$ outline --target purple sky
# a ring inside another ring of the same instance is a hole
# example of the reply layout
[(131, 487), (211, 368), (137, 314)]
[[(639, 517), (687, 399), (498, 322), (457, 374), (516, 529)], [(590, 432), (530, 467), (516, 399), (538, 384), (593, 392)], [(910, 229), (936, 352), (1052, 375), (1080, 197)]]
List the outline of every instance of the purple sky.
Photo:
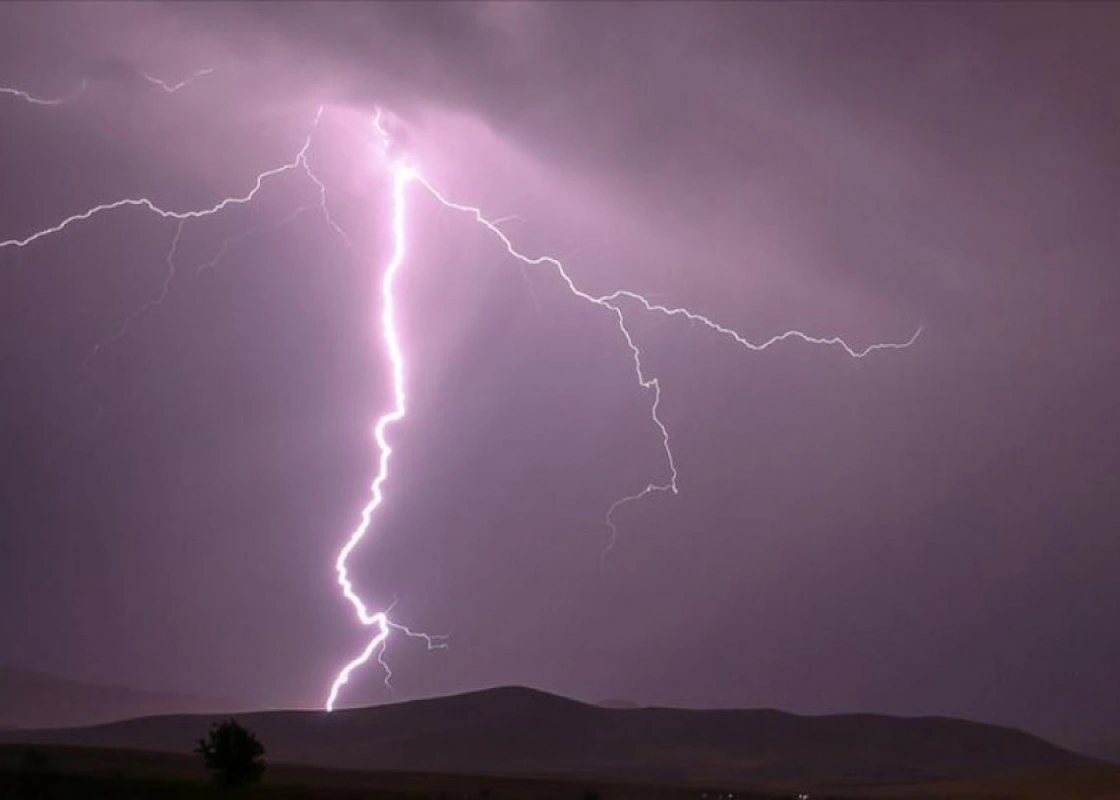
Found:
[[(295, 155), (319, 103), (329, 106), (310, 156), (354, 253), (323, 222), (314, 186), (296, 172), (268, 184), (256, 204), (184, 226), (168, 298), (82, 366), (91, 350), (162, 289), (175, 224), (132, 209), (105, 215), (27, 248), (0, 250), (0, 663), (102, 681), (316, 707), (336, 670), (367, 641), (333, 586), (332, 560), (364, 501), (377, 456), (369, 430), (390, 396), (373, 320), (379, 271), (388, 254), (388, 184), (368, 156), (368, 116), (376, 103), (400, 116), (407, 148), (450, 196), (486, 207), (527, 252), (557, 254), (592, 292), (627, 287), (701, 312), (759, 340), (792, 327), (865, 345), (926, 330), (916, 347), (853, 361), (836, 350), (791, 343), (752, 355), (693, 324), (634, 314), (631, 325), (663, 390), (662, 415), (672, 434), (682, 493), (626, 507), (608, 559), (603, 513), (613, 500), (665, 475), (657, 435), (610, 317), (570, 298), (551, 271), (520, 269), (485, 232), (416, 192), (401, 297), (413, 410), (391, 435), (397, 451), (387, 504), (351, 568), (363, 592), (410, 625), (452, 636), (446, 653), (397, 639), (389, 654), (398, 698), (516, 682), (594, 700), (617, 696), (657, 704), (968, 715), (1070, 740), (1094, 736), (1120, 716), (1120, 491), (1118, 196), (1120, 103), (1117, 6), (991, 4), (500, 4), (0, 4), (0, 84), (58, 97), (88, 77), (86, 93), (52, 108), (0, 94), (0, 240), (24, 236), (97, 203), (144, 194), (176, 210), (208, 206)], [(347, 704), (391, 700), (370, 670), (349, 687)], [(204, 67), (216, 72), (171, 95), (144, 81), (138, 69), (175, 82)]]

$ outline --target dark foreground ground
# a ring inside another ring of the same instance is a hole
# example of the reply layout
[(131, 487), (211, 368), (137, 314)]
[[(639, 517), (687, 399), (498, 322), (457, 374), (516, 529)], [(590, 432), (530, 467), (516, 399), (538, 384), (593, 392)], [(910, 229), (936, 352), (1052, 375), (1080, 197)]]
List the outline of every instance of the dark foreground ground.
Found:
[(239, 797), (267, 800), (580, 800), (708, 800), (796, 798), (802, 792), (817, 800), (828, 798), (971, 798), (989, 800), (1038, 800), (1056, 798), (1072, 800), (1120, 800), (1120, 769), (1097, 768), (1056, 774), (969, 781), (943, 781), (902, 785), (818, 786), (771, 785), (750, 787), (608, 783), (567, 778), (552, 779), (397, 772), (369, 772), (334, 770), (288, 765), (271, 765), (261, 785), (233, 792), (212, 786), (197, 759), (192, 756), (105, 749), (46, 746), (0, 745), (0, 800), (186, 800)]

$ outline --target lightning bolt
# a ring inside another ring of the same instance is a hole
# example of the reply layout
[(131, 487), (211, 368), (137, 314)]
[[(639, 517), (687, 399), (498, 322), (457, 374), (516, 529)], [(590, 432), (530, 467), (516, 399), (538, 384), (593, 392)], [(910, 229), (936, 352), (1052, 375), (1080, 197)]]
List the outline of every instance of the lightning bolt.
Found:
[(325, 705), (326, 711), (333, 711), (340, 691), (348, 682), (353, 671), (367, 663), (376, 654), (384, 672), (387, 686), (392, 674), (382, 658), (391, 630), (399, 630), (407, 635), (424, 639), (430, 649), (445, 646), (437, 637), (415, 632), (391, 620), (388, 615), (391, 609), (371, 613), (350, 580), (347, 564), (350, 555), (370, 530), (374, 514), (384, 499), (384, 486), (389, 476), (389, 465), (393, 450), (387, 438), (387, 430), (406, 416), (408, 406), (406, 386), (405, 357), (396, 321), (395, 282), (406, 256), (406, 215), (405, 190), (418, 176), (412, 169), (397, 160), (389, 164), (392, 181), (392, 253), (383, 273), (381, 284), (380, 334), (389, 360), (393, 407), (378, 419), (373, 432), (379, 449), (378, 469), (371, 485), (369, 500), (361, 512), (360, 520), (336, 558), (335, 566), (338, 583), (346, 600), (353, 606), (361, 625), (376, 627), (376, 633), (359, 655), (344, 666), (332, 683)]
[[(64, 104), (76, 98), (87, 90), (89, 86), (88, 78), (82, 78), (75, 89), (64, 95), (57, 97), (41, 97), (23, 89), (5, 86), (0, 86), (0, 95), (10, 95), (33, 105), (46, 106), (55, 106)], [(212, 68), (208, 68), (197, 70), (183, 80), (175, 83), (169, 82), (141, 69), (137, 68), (136, 73), (150, 84), (169, 94), (173, 94), (190, 85), (200, 78), (208, 76), (216, 71)]]
[[(480, 208), (448, 198), (406, 159), (392, 154), (394, 144), (379, 108), (373, 118), (375, 152), (391, 178), (391, 254), (381, 273), (378, 327), (388, 363), (392, 406), (376, 420), (373, 431), (379, 454), (377, 469), (358, 522), (338, 553), (334, 563), (337, 584), (361, 626), (374, 629), (364, 649), (338, 672), (326, 697), (325, 710), (332, 711), (354, 672), (374, 659), (382, 669), (387, 687), (393, 674), (384, 656), (392, 633), (424, 641), (429, 650), (446, 647), (445, 637), (419, 632), (391, 618), (396, 601), (384, 610), (371, 610), (353, 585), (347, 565), (350, 556), (371, 531), (376, 512), (383, 503), (393, 449), (388, 436), (391, 428), (406, 418), (408, 407), (406, 354), (397, 323), (396, 281), (408, 257), (407, 190), (416, 186), (442, 207), (466, 215), (496, 239), (520, 268), (551, 268), (571, 295), (612, 315), (640, 389), (649, 396), (649, 419), (660, 440), (664, 458), (664, 476), (609, 505), (604, 519), (611, 536), (604, 556), (617, 539), (616, 512), (654, 493), (679, 494), (679, 476), (668, 429), (660, 413), (661, 385), (657, 377), (649, 375), (643, 363), (642, 352), (627, 323), (626, 306), (641, 312), (696, 323), (754, 353), (788, 341), (838, 348), (851, 358), (860, 359), (880, 350), (909, 348), (923, 332), (921, 326), (906, 341), (877, 343), (858, 349), (839, 336), (819, 337), (793, 329), (754, 343), (738, 332), (690, 309), (656, 303), (647, 296), (623, 288), (600, 296), (581, 289), (560, 259), (547, 255), (531, 256), (521, 252), (499, 226), (510, 217), (488, 218)], [(124, 208), (141, 208), (154, 215), (178, 222), (166, 260), (168, 271), (160, 293), (125, 320), (114, 336), (94, 349), (91, 360), (103, 345), (124, 336), (135, 319), (159, 305), (166, 297), (175, 274), (175, 253), (186, 222), (212, 216), (230, 207), (252, 203), (269, 179), (300, 169), (316, 189), (321, 216), (352, 252), (353, 242), (331, 216), (327, 204), (327, 187), (312, 170), (308, 156), (324, 108), (319, 107), (304, 143), (291, 160), (258, 174), (249, 192), (227, 197), (207, 208), (188, 211), (166, 210), (147, 197), (127, 198), (91, 207), (25, 237), (0, 241), (0, 249), (24, 248), (97, 216)], [(199, 71), (173, 85), (141, 72), (147, 81), (172, 94), (213, 70)], [(56, 105), (71, 98), (45, 99), (17, 89), (0, 87), (0, 94), (11, 94), (36, 105)], [(198, 270), (214, 266), (232, 243), (246, 237), (253, 229), (224, 241), (217, 255)], [(280, 224), (284, 224), (308, 208), (303, 205)]]
[[(148, 197), (126, 198), (94, 206), (26, 236), (0, 241), (0, 250), (7, 248), (25, 248), (40, 240), (63, 232), (72, 226), (110, 212), (125, 208), (141, 208), (164, 219), (178, 222), (170, 248), (165, 258), (167, 273), (159, 293), (126, 318), (111, 337), (96, 344), (82, 363), (82, 369), (87, 368), (105, 347), (125, 337), (134, 321), (164, 303), (176, 275), (175, 254), (186, 222), (212, 217), (231, 207), (249, 204), (259, 195), (268, 181), (295, 170), (301, 170), (318, 190), (318, 205), (326, 222), (352, 251), (352, 242), (330, 215), (326, 202), (326, 187), (313, 171), (308, 156), (324, 110), (319, 105), (302, 145), (291, 160), (257, 174), (251, 188), (244, 194), (225, 197), (210, 207), (195, 210), (179, 211), (164, 208)], [(222, 258), (230, 245), (248, 236), (256, 228), (251, 228), (238, 235), (225, 239), (213, 259), (198, 266), (196, 272), (212, 267)], [(190, 78), (170, 86), (143, 73), (147, 78), (174, 93), (199, 77), (212, 74), (212, 68), (196, 71)], [(308, 208), (305, 204), (281, 221), (276, 227), (286, 224)], [(9, 90), (22, 97), (25, 93), (21, 90)]]
[(59, 97), (49, 98), (37, 96), (26, 90), (5, 86), (0, 86), (0, 95), (6, 95), (15, 97), (33, 105), (46, 106), (55, 106), (63, 104), (75, 98), (86, 90), (88, 86), (87, 80), (83, 78), (75, 89), (68, 93)]
[(196, 71), (183, 80), (176, 83), (170, 83), (142, 70), (138, 70), (138, 73), (149, 83), (159, 88), (168, 94), (172, 94), (188, 86), (193, 83), (198, 79), (213, 74), (215, 70), (212, 68), (204, 68)]
[(260, 173), (255, 178), (253, 187), (243, 195), (226, 197), (210, 207), (196, 210), (180, 211), (164, 209), (147, 197), (126, 198), (98, 205), (65, 218), (54, 225), (35, 232), (22, 239), (16, 238), (0, 241), (0, 250), (11, 247), (23, 248), (47, 237), (60, 233), (76, 224), (106, 213), (124, 208), (142, 208), (159, 217), (183, 222), (211, 217), (230, 207), (248, 204), (258, 195), (267, 180), (297, 169), (305, 169), (304, 157), (311, 144), (312, 138), (310, 133), (295, 159)]
[(146, 302), (124, 320), (119, 327), (116, 333), (107, 339), (95, 345), (82, 364), (82, 369), (87, 369), (103, 348), (125, 337), (131, 325), (139, 318), (158, 306), (162, 305), (168, 294), (175, 276), (175, 257), (181, 237), (185, 220), (180, 219), (177, 224), (175, 233), (165, 259), (167, 270), (161, 289), (156, 297)]
[(388, 429), (405, 418), (408, 408), (405, 378), (405, 358), (396, 324), (394, 283), (406, 257), (407, 244), (405, 190), (412, 183), (418, 184), (442, 207), (466, 214), (491, 234), (521, 266), (552, 268), (571, 295), (611, 313), (629, 353), (638, 386), (651, 395), (650, 418), (660, 438), (666, 462), (666, 477), (614, 502), (607, 510), (605, 521), (612, 537), (603, 555), (612, 547), (618, 534), (613, 515), (624, 506), (655, 493), (679, 493), (679, 474), (670, 443), (670, 432), (660, 415), (661, 387), (658, 378), (648, 376), (643, 364), (641, 350), (629, 328), (620, 302), (626, 300), (635, 302), (647, 312), (686, 319), (732, 339), (747, 350), (759, 352), (786, 340), (798, 340), (812, 344), (838, 347), (854, 358), (862, 358), (879, 349), (907, 349), (921, 336), (920, 326), (906, 342), (874, 344), (857, 350), (840, 337), (818, 337), (793, 329), (757, 344), (750, 341), (736, 331), (688, 309), (660, 305), (638, 293), (622, 289), (606, 295), (594, 295), (581, 289), (560, 260), (548, 255), (530, 256), (520, 251), (498, 225), (508, 218), (489, 219), (480, 208), (451, 200), (404, 159), (391, 157), (392, 141), (379, 108), (373, 118), (380, 157), (385, 160), (392, 176), (392, 229), (393, 251), (382, 277), (381, 335), (389, 359), (394, 406), (377, 420), (375, 434), (380, 454), (379, 467), (371, 487), (371, 498), (362, 511), (360, 521), (336, 558), (336, 575), (344, 597), (352, 604), (362, 625), (376, 627), (376, 633), (362, 652), (342, 669), (331, 686), (324, 708), (333, 711), (339, 694), (354, 672), (377, 654), (379, 663), (386, 671), (386, 682), (391, 674), (381, 656), (394, 628), (426, 639), (431, 649), (434, 637), (413, 633), (389, 619), (388, 611), (371, 613), (351, 584), (346, 564), (352, 552), (369, 532), (376, 509), (382, 504), (392, 450), (387, 438)]

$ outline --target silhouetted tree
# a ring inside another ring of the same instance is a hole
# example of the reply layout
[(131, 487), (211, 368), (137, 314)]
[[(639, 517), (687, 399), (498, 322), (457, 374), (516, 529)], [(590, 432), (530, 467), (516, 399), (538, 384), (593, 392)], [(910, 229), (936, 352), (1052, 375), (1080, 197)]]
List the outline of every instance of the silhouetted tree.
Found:
[(208, 769), (212, 770), (216, 781), (227, 786), (237, 786), (255, 782), (260, 779), (265, 767), (263, 756), (266, 750), (255, 735), (231, 718), (212, 725), (207, 737), (199, 740), (195, 752), (202, 756)]

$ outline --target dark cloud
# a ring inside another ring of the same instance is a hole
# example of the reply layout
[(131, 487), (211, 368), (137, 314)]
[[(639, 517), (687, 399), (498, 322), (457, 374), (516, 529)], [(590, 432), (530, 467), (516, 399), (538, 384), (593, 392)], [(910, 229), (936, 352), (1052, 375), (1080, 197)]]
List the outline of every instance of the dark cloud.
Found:
[[(387, 389), (371, 341), (372, 268), (385, 253), (383, 185), (361, 170), (363, 126), (374, 103), (393, 110), (421, 159), (458, 195), (524, 218), (510, 227), (529, 248), (569, 255), (576, 277), (598, 290), (628, 285), (695, 308), (760, 338), (789, 327), (848, 334), (856, 343), (903, 338), (924, 323), (920, 347), (857, 362), (796, 344), (756, 356), (678, 321), (636, 318), (634, 327), (665, 390), (663, 406), (682, 473), (682, 495), (626, 509), (616, 550), (601, 564), (602, 510), (661, 470), (657, 443), (609, 319), (567, 299), (547, 273), (523, 274), (469, 224), (417, 202), (415, 267), (406, 280), (406, 332), (416, 351), (414, 418), (395, 432), (397, 473), (377, 538), (354, 562), (366, 589), (419, 625), (454, 636), (449, 653), (393, 652), (402, 696), (518, 681), (598, 699), (972, 715), (1072, 739), (1116, 717), (1118, 508), (1107, 479), (1118, 471), (1115, 180), (1117, 176), (1114, 6), (499, 3), (56, 5), (4, 6), (1, 82), (64, 91), (81, 75), (94, 80), (79, 102), (45, 111), (3, 101), (3, 239), (104, 199), (149, 191), (182, 208), (208, 203), (293, 153), (321, 101), (333, 110), (313, 153), (338, 215), (367, 257), (354, 259), (310, 213), (277, 230), (274, 221), (315, 197), (297, 178), (280, 180), (257, 207), (185, 230), (183, 263), (206, 262), (228, 237), (258, 224), (217, 270), (183, 272), (167, 302), (83, 371), (83, 356), (159, 288), (173, 224), (121, 214), (0, 261), (0, 343), (6, 379), (3, 577), (0, 641), (15, 662), (90, 677), (310, 704), (362, 639), (329, 584), (334, 547), (351, 525), (375, 462), (367, 428)], [(175, 96), (133, 84), (143, 71), (176, 82), (207, 66), (216, 73)], [(367, 676), (353, 701), (386, 697)]]

